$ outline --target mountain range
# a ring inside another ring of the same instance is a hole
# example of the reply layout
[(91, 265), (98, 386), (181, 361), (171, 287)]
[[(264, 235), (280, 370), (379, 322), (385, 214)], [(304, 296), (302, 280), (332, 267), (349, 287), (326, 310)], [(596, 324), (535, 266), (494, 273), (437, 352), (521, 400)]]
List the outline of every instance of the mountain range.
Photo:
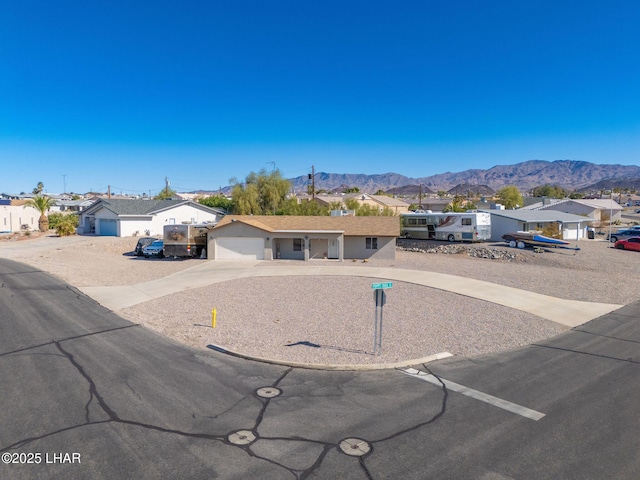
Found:
[[(495, 191), (506, 186), (514, 185), (524, 192), (546, 184), (559, 186), (570, 191), (576, 190), (580, 191), (599, 190), (609, 188), (637, 188), (640, 184), (640, 166), (612, 164), (596, 164), (584, 161), (566, 160), (547, 161), (543, 160), (532, 160), (510, 165), (498, 165), (488, 169), (472, 169), (459, 172), (448, 172), (425, 177), (414, 178), (394, 173), (369, 175), (363, 174), (353, 174), (319, 173), (315, 174), (315, 188), (330, 191), (356, 186), (361, 192), (372, 193), (382, 190), (399, 193), (403, 190), (414, 193), (422, 186), (423, 193), (458, 190), (463, 191), (472, 190), (476, 192), (487, 188)], [(290, 179), (295, 191), (306, 191), (310, 181), (307, 175)]]

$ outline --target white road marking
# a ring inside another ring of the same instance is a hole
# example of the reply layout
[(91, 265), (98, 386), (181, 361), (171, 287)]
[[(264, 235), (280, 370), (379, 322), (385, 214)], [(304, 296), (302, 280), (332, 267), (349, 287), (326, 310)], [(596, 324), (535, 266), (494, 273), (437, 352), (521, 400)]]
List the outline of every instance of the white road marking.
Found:
[(536, 411), (493, 396), (464, 386), (427, 373), (413, 368), (400, 369), (400, 371), (408, 375), (433, 384), (442, 387), (443, 383), (447, 389), (473, 398), (525, 417), (537, 421), (543, 418), (545, 414)]

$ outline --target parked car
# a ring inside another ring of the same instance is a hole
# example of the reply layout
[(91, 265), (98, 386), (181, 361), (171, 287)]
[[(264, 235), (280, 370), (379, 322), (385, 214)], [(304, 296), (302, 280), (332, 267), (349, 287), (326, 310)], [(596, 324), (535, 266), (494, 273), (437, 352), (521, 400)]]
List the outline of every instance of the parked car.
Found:
[(149, 245), (143, 247), (143, 254), (146, 259), (153, 256), (160, 258), (164, 258), (164, 244), (163, 240), (155, 240)]
[(136, 256), (142, 256), (143, 254), (143, 248), (150, 244), (154, 241), (158, 239), (157, 238), (151, 237), (143, 237), (138, 239), (138, 241), (134, 250)]
[(619, 240), (615, 242), (614, 246), (618, 249), (632, 250), (636, 251), (640, 251), (640, 237), (630, 237), (630, 238)]
[(616, 242), (620, 239), (635, 236), (639, 236), (640, 232), (639, 230), (628, 228), (630, 229), (624, 229), (616, 231), (618, 232), (614, 232), (609, 236), (608, 234), (608, 240), (612, 242)]

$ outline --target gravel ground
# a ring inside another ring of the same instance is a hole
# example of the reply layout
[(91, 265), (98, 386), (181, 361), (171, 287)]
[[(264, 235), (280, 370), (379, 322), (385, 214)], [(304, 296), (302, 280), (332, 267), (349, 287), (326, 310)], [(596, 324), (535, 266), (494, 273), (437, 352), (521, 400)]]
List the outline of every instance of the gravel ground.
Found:
[[(370, 283), (384, 279), (373, 278), (318, 277), (284, 277), (241, 279), (178, 293), (118, 311), (119, 315), (198, 349), (212, 343), (239, 353), (276, 360), (320, 364), (379, 364), (416, 359), (444, 351), (469, 356), (505, 350), (532, 343), (565, 331), (567, 327), (515, 310), (479, 300), (408, 283), (394, 282), (383, 311), (382, 355), (372, 355), (375, 308)], [(580, 251), (558, 250), (543, 253), (510, 249), (502, 244), (462, 245), (400, 240), (395, 261), (348, 262), (359, 267), (379, 266), (425, 270), (469, 277), (568, 299), (623, 304), (640, 300), (638, 265), (640, 254), (612, 249), (606, 241), (579, 241)], [(18, 260), (49, 272), (76, 286), (131, 285), (162, 277), (207, 260), (144, 259), (128, 255), (135, 245), (136, 238), (92, 237), (65, 237), (33, 235), (27, 239), (15, 240), (0, 237), (0, 257)], [(217, 310), (217, 328), (211, 329), (211, 309)], [(336, 263), (317, 261), (314, 266)]]

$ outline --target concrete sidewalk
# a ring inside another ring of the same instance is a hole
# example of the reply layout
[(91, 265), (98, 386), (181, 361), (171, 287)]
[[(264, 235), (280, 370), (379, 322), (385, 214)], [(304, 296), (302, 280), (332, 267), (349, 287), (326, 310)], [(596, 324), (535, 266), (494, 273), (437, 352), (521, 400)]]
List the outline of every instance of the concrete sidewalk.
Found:
[(315, 266), (311, 264), (288, 264), (268, 262), (242, 262), (206, 261), (196, 266), (163, 278), (130, 286), (90, 287), (81, 287), (80, 290), (110, 310), (117, 311), (137, 304), (182, 291), (240, 278), (290, 276), (347, 276), (370, 277), (375, 281), (386, 280), (410, 283), (451, 292), (501, 305), (526, 312), (569, 327), (575, 327), (622, 307), (623, 305), (567, 300), (488, 282), (440, 273), (403, 269), (353, 266), (345, 264)]

